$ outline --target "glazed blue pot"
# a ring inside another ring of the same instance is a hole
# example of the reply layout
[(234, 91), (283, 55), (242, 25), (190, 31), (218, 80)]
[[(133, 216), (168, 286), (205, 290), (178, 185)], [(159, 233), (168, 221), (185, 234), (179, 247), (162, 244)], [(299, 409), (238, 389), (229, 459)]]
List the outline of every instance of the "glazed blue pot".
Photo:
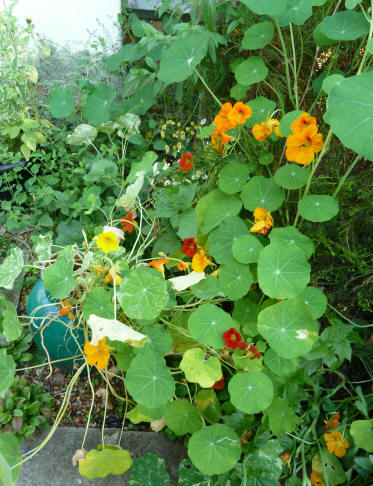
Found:
[(82, 328), (71, 328), (76, 326), (75, 320), (71, 319), (66, 315), (60, 315), (59, 312), (61, 308), (59, 301), (55, 300), (45, 288), (42, 279), (39, 279), (32, 289), (29, 296), (27, 304), (27, 313), (30, 318), (30, 329), (33, 335), (33, 338), (38, 347), (44, 352), (47, 360), (47, 356), (45, 349), (48, 351), (50, 361), (62, 359), (66, 360), (52, 364), (63, 370), (69, 372), (73, 370), (74, 363), (81, 364), (83, 360), (74, 357), (82, 354), (78, 346), (78, 342), (83, 350), (84, 343), (84, 333)]

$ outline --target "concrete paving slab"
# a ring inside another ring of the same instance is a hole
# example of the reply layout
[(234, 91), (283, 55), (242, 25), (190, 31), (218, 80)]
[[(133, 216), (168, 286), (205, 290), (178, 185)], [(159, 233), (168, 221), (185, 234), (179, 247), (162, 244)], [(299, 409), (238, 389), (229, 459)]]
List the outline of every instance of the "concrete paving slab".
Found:
[[(60, 427), (47, 444), (38, 454), (24, 464), (20, 473), (19, 486), (72, 486), (128, 486), (129, 473), (119, 476), (110, 475), (101, 479), (89, 480), (80, 476), (77, 467), (72, 466), (72, 457), (77, 449), (81, 448), (84, 432), (84, 428)], [(129, 450), (133, 460), (149, 452), (157, 455), (165, 460), (166, 469), (175, 484), (177, 484), (178, 468), (181, 461), (186, 455), (186, 449), (181, 441), (171, 441), (163, 435), (152, 432), (146, 432), (124, 431), (121, 442), (121, 448)], [(84, 449), (89, 450), (96, 447), (101, 441), (101, 430), (90, 427)], [(108, 428), (105, 432), (105, 444), (118, 444), (120, 429)], [(27, 441), (22, 444), (22, 451), (24, 452), (37, 446), (48, 433), (42, 433), (33, 441)]]

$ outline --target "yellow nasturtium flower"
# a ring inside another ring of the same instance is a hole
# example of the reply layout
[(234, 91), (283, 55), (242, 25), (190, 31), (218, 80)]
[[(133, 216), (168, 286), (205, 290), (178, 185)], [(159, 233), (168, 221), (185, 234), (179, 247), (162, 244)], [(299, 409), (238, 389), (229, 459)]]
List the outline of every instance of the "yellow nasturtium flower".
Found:
[(117, 250), (119, 246), (119, 243), (117, 237), (114, 232), (110, 231), (106, 231), (108, 232), (100, 233), (98, 237), (96, 244), (98, 248), (102, 249), (103, 252), (106, 253)]
[(212, 263), (205, 255), (204, 251), (202, 248), (199, 253), (197, 253), (193, 256), (192, 263), (192, 269), (196, 272), (198, 273), (202, 273), (207, 266)]
[(282, 133), (280, 132), (279, 127), (280, 122), (276, 119), (269, 119), (267, 118), (264, 122), (254, 125), (252, 130), (254, 138), (261, 142), (267, 138), (274, 131), (277, 136), (283, 137)]
[(88, 341), (84, 344), (84, 352), (86, 356), (86, 362), (91, 366), (97, 365), (97, 369), (101, 370), (105, 369), (108, 363), (110, 356), (110, 350), (113, 349), (106, 344), (106, 337), (102, 338), (104, 339), (99, 340), (97, 346), (93, 345)]

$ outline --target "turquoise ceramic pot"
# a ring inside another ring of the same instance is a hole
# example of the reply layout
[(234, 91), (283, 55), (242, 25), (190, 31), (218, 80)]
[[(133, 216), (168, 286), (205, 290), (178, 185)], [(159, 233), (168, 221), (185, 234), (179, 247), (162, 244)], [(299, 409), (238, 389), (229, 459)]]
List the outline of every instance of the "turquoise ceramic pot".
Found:
[(39, 279), (32, 289), (29, 296), (27, 304), (27, 313), (30, 318), (30, 329), (33, 334), (34, 341), (43, 352), (47, 349), (51, 361), (56, 360), (70, 358), (70, 359), (53, 364), (64, 371), (72, 371), (75, 362), (81, 365), (82, 359), (73, 358), (81, 354), (77, 342), (83, 349), (84, 343), (84, 334), (82, 329), (76, 329), (72, 330), (72, 326), (76, 325), (75, 322), (66, 315), (59, 315), (59, 311), (62, 306), (45, 289), (42, 279)]

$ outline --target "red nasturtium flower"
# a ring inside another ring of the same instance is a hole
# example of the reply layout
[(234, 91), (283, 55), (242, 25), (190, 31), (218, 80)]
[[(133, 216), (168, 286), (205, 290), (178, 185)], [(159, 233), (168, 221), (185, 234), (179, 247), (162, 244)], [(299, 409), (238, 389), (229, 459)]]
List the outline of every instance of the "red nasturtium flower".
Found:
[(253, 355), (250, 359), (261, 359), (261, 355), (259, 351), (258, 350), (255, 345), (251, 344), (250, 343), (249, 350)]
[(180, 158), (178, 164), (179, 162), (179, 166), (182, 172), (185, 173), (192, 169), (194, 165), (192, 161), (193, 161), (193, 156), (191, 153), (187, 152), (185, 152)]
[(280, 457), (282, 461), (285, 465), (289, 463), (291, 455), (290, 452), (286, 451), (284, 451), (284, 452), (280, 454)]
[(235, 349), (240, 348), (240, 344), (242, 343), (242, 337), (240, 333), (235, 329), (234, 328), (230, 328), (230, 329), (224, 332), (223, 335), (223, 339), (226, 346), (230, 348)]
[(190, 237), (183, 240), (182, 251), (185, 255), (189, 257), (193, 257), (197, 252), (198, 250), (197, 243), (194, 237)]
[(323, 428), (323, 430), (329, 430), (334, 428), (340, 425), (340, 415), (339, 413), (335, 413), (331, 419), (327, 420), (324, 421), (325, 425)]
[(125, 232), (129, 232), (130, 233), (133, 231), (135, 223), (134, 216), (133, 218), (134, 215), (132, 211), (130, 211), (126, 216), (121, 219), (122, 230)]
[(221, 379), (214, 383), (214, 384), (211, 388), (213, 389), (220, 390), (224, 389), (225, 385), (225, 380), (224, 375)]

